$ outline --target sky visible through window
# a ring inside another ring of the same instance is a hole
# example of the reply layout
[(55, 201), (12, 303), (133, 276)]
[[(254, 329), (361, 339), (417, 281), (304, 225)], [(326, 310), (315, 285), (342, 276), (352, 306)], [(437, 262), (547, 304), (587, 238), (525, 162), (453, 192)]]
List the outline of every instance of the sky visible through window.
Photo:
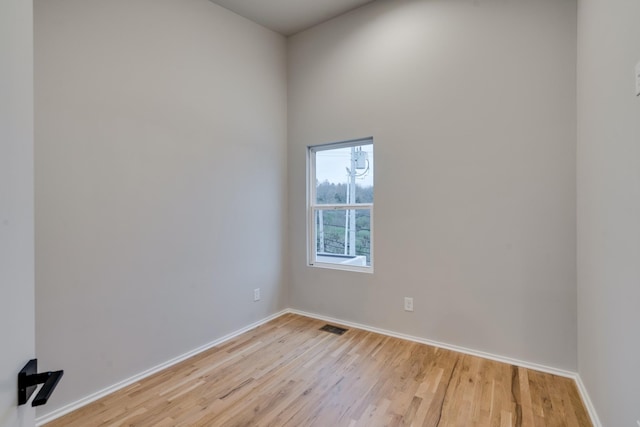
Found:
[[(316, 152), (316, 178), (318, 183), (326, 182), (337, 184), (348, 184), (349, 180), (349, 174), (346, 168), (350, 168), (351, 156), (351, 147), (320, 151)], [(359, 146), (363, 151), (367, 153), (369, 166), (369, 171), (365, 174), (363, 170), (357, 170), (356, 184), (363, 187), (369, 187), (373, 186), (373, 145), (367, 145)]]

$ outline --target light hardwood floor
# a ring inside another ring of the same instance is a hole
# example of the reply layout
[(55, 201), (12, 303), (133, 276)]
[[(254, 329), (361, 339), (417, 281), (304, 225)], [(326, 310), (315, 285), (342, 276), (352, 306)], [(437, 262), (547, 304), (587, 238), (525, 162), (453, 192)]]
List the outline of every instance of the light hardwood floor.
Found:
[(331, 427), (413, 425), (438, 427), (453, 426), (573, 426), (586, 427), (591, 425), (573, 380), (352, 328), (341, 336), (318, 330), (325, 322), (292, 314), (286, 314), (245, 334), (132, 385), (50, 423), (46, 427), (107, 426), (309, 426)]

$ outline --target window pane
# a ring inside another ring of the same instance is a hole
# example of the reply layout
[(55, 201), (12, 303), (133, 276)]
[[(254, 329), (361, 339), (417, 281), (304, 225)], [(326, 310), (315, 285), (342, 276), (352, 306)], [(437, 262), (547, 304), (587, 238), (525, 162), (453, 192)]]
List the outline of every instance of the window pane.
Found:
[(316, 204), (338, 204), (373, 203), (373, 144), (367, 144), (358, 146), (316, 151), (315, 157)]
[(371, 266), (371, 256), (371, 209), (340, 210), (319, 208), (315, 212), (315, 224), (316, 262), (361, 266)]

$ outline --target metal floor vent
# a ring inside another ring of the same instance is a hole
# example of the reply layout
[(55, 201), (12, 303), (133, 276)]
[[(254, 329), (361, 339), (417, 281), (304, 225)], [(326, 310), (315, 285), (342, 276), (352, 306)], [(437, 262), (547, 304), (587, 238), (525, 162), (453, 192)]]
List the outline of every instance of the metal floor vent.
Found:
[(326, 324), (326, 325), (320, 328), (320, 330), (335, 334), (340, 335), (344, 334), (348, 329), (341, 328), (333, 325)]

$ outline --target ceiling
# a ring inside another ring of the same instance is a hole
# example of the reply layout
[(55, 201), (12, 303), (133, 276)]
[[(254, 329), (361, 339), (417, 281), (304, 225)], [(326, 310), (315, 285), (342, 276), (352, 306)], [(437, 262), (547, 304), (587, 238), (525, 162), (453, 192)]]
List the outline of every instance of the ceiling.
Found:
[(361, 6), (374, 0), (210, 0), (213, 2), (259, 24), (284, 35), (289, 36)]

